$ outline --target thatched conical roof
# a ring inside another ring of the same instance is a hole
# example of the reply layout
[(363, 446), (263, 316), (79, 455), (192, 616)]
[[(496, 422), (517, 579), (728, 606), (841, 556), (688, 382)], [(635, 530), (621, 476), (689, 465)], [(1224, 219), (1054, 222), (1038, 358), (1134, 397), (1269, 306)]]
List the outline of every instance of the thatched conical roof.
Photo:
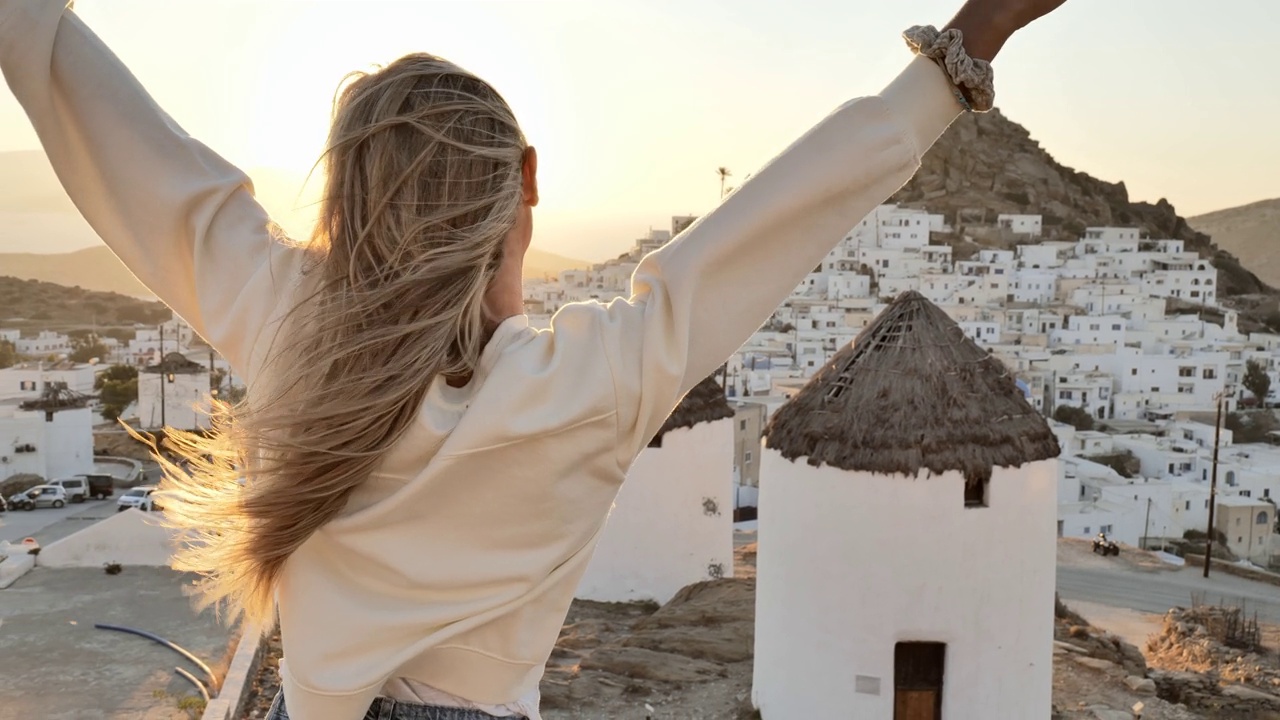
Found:
[(191, 360), (183, 354), (175, 352), (171, 352), (166, 354), (160, 363), (147, 366), (140, 372), (151, 373), (198, 374), (207, 370), (206, 366)]
[(704, 379), (687, 394), (667, 419), (656, 435), (649, 443), (649, 447), (660, 447), (662, 436), (669, 431), (679, 428), (687, 428), (703, 422), (709, 422), (734, 416), (735, 412), (726, 400), (723, 388), (712, 375)]
[(69, 389), (65, 382), (55, 381), (46, 383), (39, 398), (21, 402), (19, 406), (21, 410), (43, 410), (47, 412), (52, 412), (69, 409), (78, 409), (87, 407), (90, 397)]
[(993, 467), (1013, 467), (1059, 455), (1058, 441), (1045, 420), (1026, 400), (1003, 364), (969, 339), (949, 316), (917, 292), (903, 293), (848, 346), (836, 354), (793, 399), (774, 414), (766, 430), (766, 445), (789, 459), (807, 458), (810, 465), (829, 465), (847, 470), (915, 476), (923, 469), (936, 474), (958, 470), (971, 480), (989, 478)]

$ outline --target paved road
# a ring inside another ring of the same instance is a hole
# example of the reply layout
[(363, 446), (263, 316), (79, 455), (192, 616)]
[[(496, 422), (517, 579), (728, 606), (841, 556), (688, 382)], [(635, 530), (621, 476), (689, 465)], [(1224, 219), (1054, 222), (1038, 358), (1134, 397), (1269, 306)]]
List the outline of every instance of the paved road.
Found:
[[(105, 500), (87, 500), (80, 504), (72, 503), (59, 509), (41, 508), (31, 511), (10, 511), (0, 514), (0, 541), (18, 542), (26, 537), (34, 537), (42, 544), (47, 544), (83, 528), (116, 512), (116, 500), (125, 490), (117, 488), (114, 496)], [(160, 478), (160, 469), (153, 465), (143, 472), (147, 483), (156, 483)]]
[(59, 509), (41, 508), (31, 511), (9, 511), (0, 515), (0, 541), (18, 542), (27, 537), (34, 537), (44, 545), (116, 513), (115, 497), (104, 500), (88, 500), (79, 504), (72, 503)]
[(1177, 606), (1186, 607), (1192, 604), (1193, 594), (1202, 594), (1201, 600), (1210, 603), (1243, 604), (1248, 614), (1256, 611), (1260, 621), (1280, 624), (1280, 587), (1250, 581), (1218, 571), (1212, 571), (1209, 580), (1202, 579), (1200, 567), (1160, 572), (1144, 572), (1059, 566), (1057, 573), (1057, 586), (1062, 599), (1085, 601), (1107, 606), (1162, 614)]

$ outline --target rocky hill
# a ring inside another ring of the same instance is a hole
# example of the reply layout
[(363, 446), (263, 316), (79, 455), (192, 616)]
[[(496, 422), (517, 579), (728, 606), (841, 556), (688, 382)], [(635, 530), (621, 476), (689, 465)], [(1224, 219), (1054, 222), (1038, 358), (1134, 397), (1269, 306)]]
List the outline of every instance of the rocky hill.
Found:
[[(1188, 248), (1213, 259), (1220, 272), (1220, 285), (1223, 296), (1270, 295), (1275, 292), (1229, 253), (1214, 244), (1210, 236), (1193, 228), (1165, 198), (1153, 203), (1132, 201), (1123, 182), (1112, 184), (1067, 167), (1056, 161), (1024, 128), (995, 110), (984, 114), (967, 114), (958, 119), (923, 159), (922, 167), (915, 177), (894, 196), (893, 202), (943, 213), (956, 229), (955, 245), (964, 245), (963, 237), (971, 227), (994, 225), (999, 213), (1042, 214), (1046, 240), (1077, 240), (1087, 226), (1137, 226), (1155, 238), (1185, 239)], [(1000, 244), (986, 235), (985, 244)]]
[(1213, 212), (1188, 219), (1189, 224), (1197, 230), (1210, 235), (1218, 246), (1234, 255), (1264, 281), (1273, 286), (1280, 286), (1280, 253), (1275, 252), (1280, 243), (1280, 197)]
[(152, 325), (168, 320), (172, 314), (163, 304), (109, 292), (100, 292), (41, 281), (0, 276), (0, 327), (13, 327), (25, 330), (55, 329), (66, 330), (79, 328), (131, 326), (135, 323)]

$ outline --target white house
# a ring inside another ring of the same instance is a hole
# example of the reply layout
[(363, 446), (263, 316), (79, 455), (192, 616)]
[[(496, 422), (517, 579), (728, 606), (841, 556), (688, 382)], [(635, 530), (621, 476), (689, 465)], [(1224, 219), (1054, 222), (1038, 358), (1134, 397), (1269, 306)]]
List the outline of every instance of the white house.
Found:
[(733, 577), (734, 457), (734, 413), (715, 378), (707, 378), (687, 395), (629, 471), (592, 558), (579, 585), (576, 598), (608, 602), (653, 601), (664, 604), (683, 587), (703, 580)]
[(210, 373), (206, 366), (191, 361), (177, 353), (171, 353), (166, 356), (164, 363), (147, 367), (139, 371), (138, 382), (138, 420), (141, 427), (147, 429), (169, 427), (181, 430), (207, 429), (212, 426), (208, 415), (210, 391)]
[(767, 429), (761, 479), (753, 703), (765, 720), (813, 717), (890, 718), (905, 707), (925, 718), (1046, 718), (1051, 709), (1056, 490), (1058, 442), (1042, 417), (1029, 406), (1002, 364), (970, 340), (946, 314), (917, 293), (901, 296), (789, 403), (775, 413)]
[(86, 406), (84, 398), (53, 387), (40, 398), (24, 401), (12, 400), (0, 401), (0, 479), (26, 473), (35, 474), (48, 479), (65, 477), (93, 471), (92, 412)]
[(79, 394), (90, 394), (94, 392), (95, 366), (67, 361), (48, 362), (37, 361), (21, 363), (0, 370), (0, 399), (32, 399), (37, 397), (52, 383), (61, 383), (68, 389)]
[(1042, 233), (1042, 216), (1025, 214), (999, 214), (997, 220), (999, 227), (1015, 234), (1039, 237)]
[(1215, 526), (1226, 538), (1228, 548), (1237, 556), (1265, 566), (1271, 559), (1271, 538), (1276, 519), (1276, 506), (1263, 500), (1229, 496), (1216, 498)]
[(15, 344), (18, 354), (36, 357), (54, 356), (71, 352), (72, 348), (68, 336), (51, 331), (41, 331), (35, 338), (19, 338)]

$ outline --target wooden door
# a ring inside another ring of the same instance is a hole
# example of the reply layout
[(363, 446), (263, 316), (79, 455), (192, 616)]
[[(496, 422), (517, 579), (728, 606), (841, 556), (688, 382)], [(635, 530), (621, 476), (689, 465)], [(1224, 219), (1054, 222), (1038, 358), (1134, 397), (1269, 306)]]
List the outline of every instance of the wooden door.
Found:
[(895, 689), (895, 707), (894, 716), (895, 720), (940, 720), (940, 693), (936, 690), (921, 690)]
[(895, 650), (895, 677), (894, 720), (942, 720), (942, 694), (946, 644), (927, 642), (897, 643)]

